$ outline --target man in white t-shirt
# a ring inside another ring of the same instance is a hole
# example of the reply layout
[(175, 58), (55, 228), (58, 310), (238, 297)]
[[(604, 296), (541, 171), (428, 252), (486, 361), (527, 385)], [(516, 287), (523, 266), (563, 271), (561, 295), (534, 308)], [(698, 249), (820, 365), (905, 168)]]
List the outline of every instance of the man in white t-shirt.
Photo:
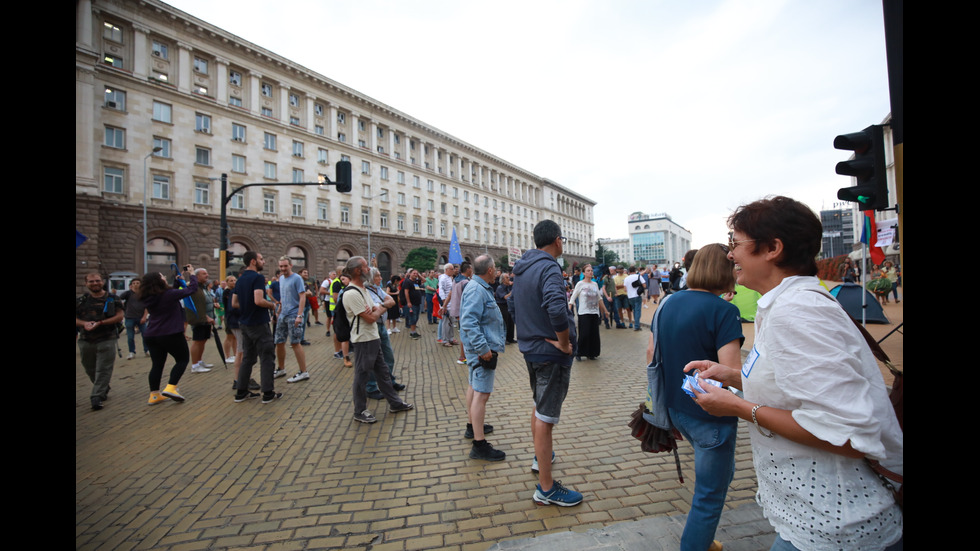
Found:
[(354, 354), (354, 379), (353, 386), (354, 420), (364, 423), (375, 423), (377, 418), (367, 409), (367, 397), (366, 386), (370, 371), (374, 373), (379, 390), (389, 403), (390, 412), (398, 412), (413, 409), (414, 405), (402, 401), (392, 385), (388, 368), (383, 356), (377, 322), (386, 311), (383, 306), (375, 304), (365, 287), (365, 282), (370, 273), (369, 265), (364, 257), (353, 257), (348, 261), (346, 271), (349, 275), (352, 288), (342, 293), (341, 298), (351, 328), (350, 341)]
[(639, 275), (635, 266), (630, 266), (628, 270), (628, 275), (624, 280), (624, 284), (626, 288), (626, 296), (632, 310), (633, 320), (632, 326), (635, 331), (641, 331), (640, 320), (642, 308), (642, 292), (643, 294), (642, 280)]

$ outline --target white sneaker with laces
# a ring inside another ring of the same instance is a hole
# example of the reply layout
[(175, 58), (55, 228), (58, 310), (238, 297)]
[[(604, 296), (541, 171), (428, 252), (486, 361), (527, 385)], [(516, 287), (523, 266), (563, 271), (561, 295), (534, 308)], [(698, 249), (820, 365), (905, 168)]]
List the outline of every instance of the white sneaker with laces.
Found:
[(191, 369), (192, 373), (206, 373), (212, 370), (201, 363), (199, 363), (192, 365)]
[(298, 372), (297, 374), (287, 379), (287, 383), (293, 383), (309, 379), (310, 377), (308, 372)]

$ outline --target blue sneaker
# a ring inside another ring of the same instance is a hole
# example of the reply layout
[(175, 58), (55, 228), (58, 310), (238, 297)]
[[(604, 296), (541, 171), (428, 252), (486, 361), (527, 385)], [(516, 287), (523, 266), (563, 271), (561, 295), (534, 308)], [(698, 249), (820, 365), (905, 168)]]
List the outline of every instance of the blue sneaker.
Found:
[(550, 491), (546, 493), (542, 491), (540, 485), (536, 485), (536, 490), (533, 495), (533, 499), (537, 504), (544, 505), (552, 504), (565, 507), (579, 505), (583, 500), (583, 495), (567, 488), (562, 485), (560, 481), (555, 480)]

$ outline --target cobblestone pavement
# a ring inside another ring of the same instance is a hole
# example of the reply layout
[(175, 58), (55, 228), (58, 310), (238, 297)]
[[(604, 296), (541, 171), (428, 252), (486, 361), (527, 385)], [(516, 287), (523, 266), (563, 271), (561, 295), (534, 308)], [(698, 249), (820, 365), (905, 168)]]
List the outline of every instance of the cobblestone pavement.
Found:
[[(237, 404), (232, 399), (233, 369), (218, 365), (209, 373), (186, 373), (179, 386), (187, 401), (147, 406), (149, 358), (117, 359), (110, 397), (102, 411), (89, 410), (90, 385), (76, 356), (76, 549), (318, 549), (331, 548), (385, 550), (438, 549), (544, 549), (562, 545), (577, 549), (675, 549), (693, 491), (693, 451), (684, 443), (680, 448), (686, 483), (679, 483), (671, 455), (643, 453), (625, 425), (644, 395), (646, 331), (602, 330), (602, 355), (597, 361), (576, 362), (560, 425), (555, 428), (556, 478), (586, 495), (583, 504), (570, 508), (536, 506), (530, 498), (537, 478), (529, 471), (533, 453), (529, 424), (532, 409), (525, 366), (515, 345), (509, 345), (499, 364), (495, 391), (489, 401), (487, 421), (496, 427), (489, 440), (508, 455), (505, 461), (492, 463), (468, 459), (470, 440), (464, 440), (466, 367), (454, 363), (460, 350), (436, 345), (434, 327), (421, 322), (422, 340), (412, 341), (405, 330), (392, 336), (396, 354), (396, 376), (407, 386), (402, 396), (417, 407), (411, 412), (391, 413), (384, 402), (369, 400), (379, 422), (369, 426), (352, 421), (351, 387), (353, 371), (332, 357), (334, 347), (321, 326), (308, 329), (307, 357), (311, 379), (293, 384), (275, 380), (284, 398), (266, 406), (255, 400)], [(729, 493), (721, 535), (728, 549), (766, 549), (773, 537), (753, 500), (756, 485), (744, 423), (740, 428), (735, 479)], [(205, 360), (220, 364), (213, 344), (207, 344)], [(290, 376), (297, 370), (290, 350), (286, 366)]]

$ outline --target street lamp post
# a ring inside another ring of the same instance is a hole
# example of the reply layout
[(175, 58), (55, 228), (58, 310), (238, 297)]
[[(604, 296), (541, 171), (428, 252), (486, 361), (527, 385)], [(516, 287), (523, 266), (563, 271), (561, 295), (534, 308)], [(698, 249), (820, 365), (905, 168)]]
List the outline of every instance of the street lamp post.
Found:
[(220, 232), (219, 266), (220, 280), (226, 279), (227, 253), (229, 243), (227, 213), (227, 205), (231, 198), (240, 191), (248, 187), (257, 186), (325, 186), (334, 185), (341, 193), (349, 193), (352, 187), (351, 168), (350, 161), (341, 161), (336, 162), (336, 180), (332, 181), (325, 176), (319, 176), (317, 182), (269, 183), (264, 182), (243, 184), (228, 192), (228, 182), (226, 173), (222, 173), (221, 178)]
[(370, 265), (372, 258), (371, 240), (373, 221), (373, 200), (377, 197), (387, 196), (388, 191), (384, 190), (377, 196), (373, 196), (373, 195), (365, 197), (369, 202), (368, 207), (368, 241), (367, 245), (368, 261)]
[(152, 149), (150, 153), (145, 156), (143, 160), (143, 192), (142, 218), (143, 240), (143, 253), (142, 274), (148, 273), (148, 241), (147, 218), (147, 204), (148, 200), (147, 185), (147, 161), (149, 157), (162, 150), (162, 147), (158, 146)]

